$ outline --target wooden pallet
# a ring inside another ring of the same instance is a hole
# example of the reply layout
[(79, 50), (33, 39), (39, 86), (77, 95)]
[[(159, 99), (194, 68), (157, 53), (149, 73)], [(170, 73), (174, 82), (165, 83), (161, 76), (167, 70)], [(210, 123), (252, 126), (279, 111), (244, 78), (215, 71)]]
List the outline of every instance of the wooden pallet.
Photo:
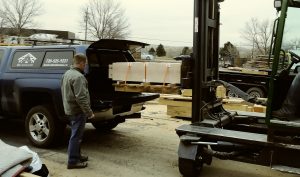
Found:
[[(222, 85), (221, 85), (217, 87), (216, 90), (216, 97), (219, 98), (226, 98), (226, 88)], [(192, 89), (181, 89), (181, 95), (185, 97), (192, 97)]]
[(115, 91), (128, 92), (148, 92), (153, 93), (172, 94), (176, 94), (180, 93), (180, 87), (174, 84), (168, 84), (164, 85), (160, 84), (161, 85), (156, 85), (149, 83), (131, 84), (120, 83), (116, 83), (112, 85), (115, 87)]

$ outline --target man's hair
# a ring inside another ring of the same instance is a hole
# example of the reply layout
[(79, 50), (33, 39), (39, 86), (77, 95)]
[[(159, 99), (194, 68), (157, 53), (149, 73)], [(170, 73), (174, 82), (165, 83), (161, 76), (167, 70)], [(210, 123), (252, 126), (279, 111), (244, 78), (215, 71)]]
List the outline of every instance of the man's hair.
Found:
[(73, 64), (80, 64), (81, 62), (85, 62), (86, 64), (87, 60), (87, 59), (85, 55), (81, 53), (79, 53), (75, 55), (73, 59)]

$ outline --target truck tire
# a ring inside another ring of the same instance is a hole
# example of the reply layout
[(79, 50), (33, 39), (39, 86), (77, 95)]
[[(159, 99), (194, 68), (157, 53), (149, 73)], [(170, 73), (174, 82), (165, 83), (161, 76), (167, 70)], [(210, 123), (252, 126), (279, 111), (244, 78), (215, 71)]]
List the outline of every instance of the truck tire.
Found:
[(30, 141), (34, 146), (41, 147), (48, 147), (52, 145), (60, 139), (59, 137), (64, 137), (62, 136), (66, 125), (58, 120), (57, 119), (55, 115), (53, 114), (53, 110), (50, 106), (46, 105), (39, 105), (41, 106), (36, 106), (30, 109), (28, 113), (27, 114), (25, 121), (25, 128), (26, 134)]
[(95, 128), (97, 129), (95, 130), (106, 132), (104, 131), (109, 131), (116, 127), (119, 123), (120, 122), (118, 122), (113, 119), (111, 120), (106, 121), (102, 122), (104, 121), (95, 122), (91, 122), (94, 127)]
[(249, 95), (259, 98), (264, 98), (265, 96), (264, 91), (261, 89), (257, 87), (253, 87), (249, 89), (248, 88), (247, 92)]

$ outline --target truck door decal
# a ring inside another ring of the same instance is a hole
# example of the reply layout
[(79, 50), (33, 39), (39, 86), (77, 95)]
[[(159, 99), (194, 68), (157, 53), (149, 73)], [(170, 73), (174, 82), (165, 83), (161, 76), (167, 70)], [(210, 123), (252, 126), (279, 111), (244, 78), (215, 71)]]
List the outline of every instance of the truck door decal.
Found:
[(30, 53), (28, 53), (18, 59), (17, 67), (20, 66), (30, 66), (32, 67), (37, 59), (35, 56)]
[(16, 51), (13, 56), (12, 67), (13, 68), (40, 68), (42, 61), (45, 55), (45, 52), (43, 51)]

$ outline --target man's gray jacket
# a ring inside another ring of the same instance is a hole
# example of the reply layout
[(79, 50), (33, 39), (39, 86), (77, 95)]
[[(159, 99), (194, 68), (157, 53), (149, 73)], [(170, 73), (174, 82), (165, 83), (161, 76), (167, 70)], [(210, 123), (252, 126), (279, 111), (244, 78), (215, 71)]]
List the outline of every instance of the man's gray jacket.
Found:
[(88, 83), (86, 79), (80, 70), (81, 69), (75, 68), (71, 68), (67, 71), (66, 71), (62, 78), (61, 88), (63, 101), (64, 110), (66, 115), (76, 115), (82, 113), (86, 114), (86, 116), (91, 117), (93, 113), (90, 107), (90, 97), (88, 89)]

